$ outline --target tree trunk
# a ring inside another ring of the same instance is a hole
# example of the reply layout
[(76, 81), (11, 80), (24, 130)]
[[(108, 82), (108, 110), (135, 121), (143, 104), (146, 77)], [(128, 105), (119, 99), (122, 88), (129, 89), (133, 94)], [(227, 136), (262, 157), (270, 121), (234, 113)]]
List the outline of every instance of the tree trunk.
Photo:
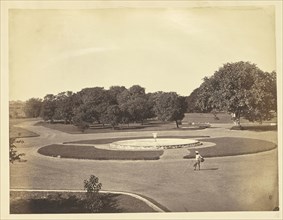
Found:
[(233, 114), (232, 118), (233, 120), (235, 125), (240, 126), (241, 126), (240, 123), (240, 114), (234, 113)]
[(238, 126), (241, 127), (240, 120), (240, 116), (241, 118), (240, 112), (237, 116), (238, 122)]
[(178, 120), (175, 121), (176, 123), (177, 128), (179, 128)]

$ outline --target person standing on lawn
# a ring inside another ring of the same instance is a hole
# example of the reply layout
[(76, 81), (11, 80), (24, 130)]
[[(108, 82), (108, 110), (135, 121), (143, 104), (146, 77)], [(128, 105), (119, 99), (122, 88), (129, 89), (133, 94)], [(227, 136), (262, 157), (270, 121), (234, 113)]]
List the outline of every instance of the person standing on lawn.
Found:
[(195, 151), (196, 156), (195, 157), (195, 162), (193, 166), (194, 166), (194, 170), (196, 170), (197, 166), (199, 171), (200, 169), (200, 163), (204, 161), (203, 157), (200, 155), (198, 151)]

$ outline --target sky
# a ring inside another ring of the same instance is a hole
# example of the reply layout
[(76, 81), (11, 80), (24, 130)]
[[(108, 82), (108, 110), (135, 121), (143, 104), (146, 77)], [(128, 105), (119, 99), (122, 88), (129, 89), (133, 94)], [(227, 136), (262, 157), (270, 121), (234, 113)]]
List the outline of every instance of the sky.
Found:
[(77, 92), (86, 87), (103, 87), (108, 90), (110, 86), (124, 86), (128, 88), (134, 85), (139, 85), (145, 88), (147, 93), (151, 92), (162, 91), (166, 92), (173, 91), (183, 96), (187, 96), (202, 83), (202, 79), (206, 76), (210, 76), (227, 62), (248, 61), (255, 64), (264, 71), (270, 72), (276, 70), (275, 19), (274, 7), (225, 7), (179, 8), (119, 8), (68, 10), (58, 9), (13, 9), (9, 11), (9, 99), (25, 101), (33, 97), (42, 98), (47, 94), (57, 94), (64, 91), (70, 91)]

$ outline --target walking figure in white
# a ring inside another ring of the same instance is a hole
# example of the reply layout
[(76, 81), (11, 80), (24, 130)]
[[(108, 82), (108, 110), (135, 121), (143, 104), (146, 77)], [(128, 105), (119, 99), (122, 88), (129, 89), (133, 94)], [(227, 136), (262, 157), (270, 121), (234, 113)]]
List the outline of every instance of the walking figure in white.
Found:
[(195, 162), (193, 166), (194, 166), (194, 170), (196, 170), (197, 166), (199, 171), (200, 169), (200, 163), (204, 161), (204, 158), (200, 155), (198, 151), (195, 151), (196, 156), (195, 157)]

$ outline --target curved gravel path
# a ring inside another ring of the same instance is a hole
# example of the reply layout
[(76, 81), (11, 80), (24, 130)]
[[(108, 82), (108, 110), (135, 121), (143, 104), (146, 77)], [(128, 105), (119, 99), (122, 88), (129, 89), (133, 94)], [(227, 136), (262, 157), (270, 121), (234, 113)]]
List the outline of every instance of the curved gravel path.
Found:
[[(18, 147), (19, 152), (26, 153), (27, 163), (15, 163), (10, 166), (10, 189), (27, 189), (62, 190), (66, 189), (81, 190), (83, 186), (83, 180), (93, 174), (98, 176), (103, 185), (104, 190), (133, 192), (131, 193), (140, 194), (153, 199), (174, 212), (199, 211), (264, 211), (273, 210), (278, 204), (278, 160), (277, 149), (256, 154), (219, 158), (207, 158), (201, 171), (193, 171), (191, 160), (178, 159), (170, 160), (163, 159), (156, 161), (96, 161), (54, 158), (43, 156), (37, 153), (38, 148), (46, 145), (86, 139), (90, 140), (99, 138), (152, 136), (150, 131), (90, 134), (79, 134), (73, 135), (39, 126), (33, 126), (33, 122), (24, 122), (18, 126), (40, 134), (40, 137), (24, 138), (25, 143)], [(191, 135), (208, 135), (213, 138), (218, 137), (244, 137), (277, 142), (277, 132), (273, 131), (264, 132), (234, 131), (227, 129), (229, 125), (213, 125), (213, 128), (193, 131), (160, 131), (159, 134), (166, 135), (186, 136)], [(169, 155), (164, 153), (164, 157)]]

